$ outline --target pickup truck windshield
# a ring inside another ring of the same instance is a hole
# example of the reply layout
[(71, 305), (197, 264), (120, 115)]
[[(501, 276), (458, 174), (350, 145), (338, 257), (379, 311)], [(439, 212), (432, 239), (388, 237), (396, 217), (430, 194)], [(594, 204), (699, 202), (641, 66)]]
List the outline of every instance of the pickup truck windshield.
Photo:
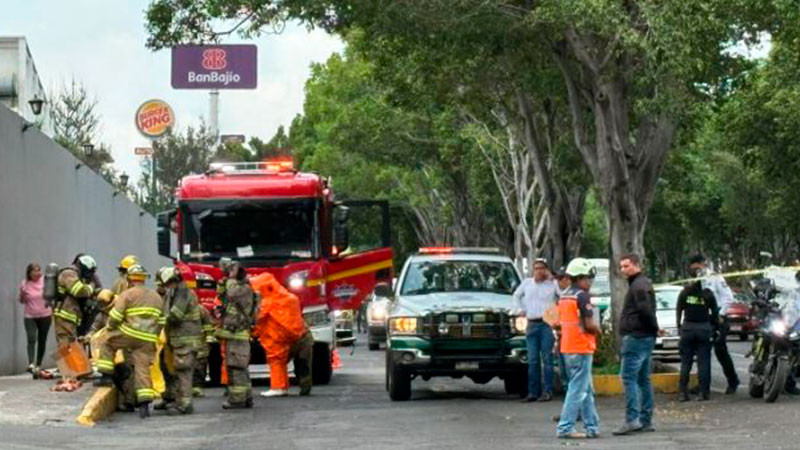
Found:
[(179, 205), (182, 216), (184, 234), (181, 251), (182, 256), (185, 260), (204, 261), (217, 261), (221, 256), (241, 260), (300, 259), (310, 259), (315, 255), (316, 203), (313, 199), (287, 201), (191, 201), (183, 202)]
[(511, 263), (488, 261), (440, 261), (428, 261), (412, 262), (409, 267), (402, 286), (401, 295), (423, 295), (432, 293), (464, 291), (473, 292), (490, 292), (511, 295), (520, 282), (516, 271)]

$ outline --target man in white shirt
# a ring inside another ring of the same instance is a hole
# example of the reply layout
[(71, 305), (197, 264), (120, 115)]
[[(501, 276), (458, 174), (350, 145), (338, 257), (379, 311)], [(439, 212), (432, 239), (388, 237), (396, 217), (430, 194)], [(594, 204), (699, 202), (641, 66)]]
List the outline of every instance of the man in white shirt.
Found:
[(702, 277), (701, 285), (704, 290), (709, 290), (714, 296), (719, 308), (719, 327), (713, 343), (715, 356), (722, 367), (728, 384), (725, 393), (730, 395), (735, 393), (740, 382), (727, 346), (727, 335), (729, 328), (727, 309), (734, 300), (733, 293), (722, 276), (712, 273), (707, 267), (705, 258), (701, 253), (690, 258), (690, 272), (693, 277)]
[[(522, 312), (528, 321), (526, 336), (528, 360), (528, 394), (523, 402), (548, 401), (552, 400), (553, 362), (552, 350), (555, 339), (552, 328), (543, 319), (544, 311), (556, 304), (558, 297), (558, 288), (556, 282), (550, 278), (550, 270), (545, 259), (537, 259), (534, 263), (534, 276), (523, 281), (513, 294)], [(544, 378), (542, 383), (542, 366), (544, 366)]]

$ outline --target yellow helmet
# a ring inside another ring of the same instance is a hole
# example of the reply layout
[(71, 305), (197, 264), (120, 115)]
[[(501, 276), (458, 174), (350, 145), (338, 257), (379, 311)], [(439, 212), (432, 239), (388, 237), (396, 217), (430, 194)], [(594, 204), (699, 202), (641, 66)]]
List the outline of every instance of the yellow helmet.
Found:
[(134, 265), (138, 264), (139, 262), (138, 258), (134, 255), (128, 255), (121, 259), (121, 260), (119, 264), (119, 269), (122, 270), (127, 270)]
[(145, 281), (149, 276), (149, 274), (143, 266), (136, 264), (127, 269), (127, 276), (128, 280), (139, 281)]
[(97, 300), (102, 301), (100, 302), (108, 303), (112, 302), (115, 296), (113, 292), (114, 291), (112, 291), (108, 289), (102, 289), (96, 296)]

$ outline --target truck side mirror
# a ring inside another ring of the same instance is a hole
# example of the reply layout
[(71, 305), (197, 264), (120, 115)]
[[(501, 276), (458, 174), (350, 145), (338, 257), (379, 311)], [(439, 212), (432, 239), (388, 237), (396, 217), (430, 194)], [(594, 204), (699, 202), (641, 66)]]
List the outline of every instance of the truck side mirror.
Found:
[(349, 246), (349, 231), (347, 222), (349, 218), (349, 208), (339, 205), (334, 209), (333, 226), (333, 244), (339, 252), (340, 253), (346, 250)]
[(378, 283), (375, 285), (374, 292), (376, 297), (382, 297), (391, 299), (393, 296), (393, 292), (391, 287), (386, 283)]
[(171, 223), (172, 219), (175, 215), (175, 211), (167, 211), (156, 214), (157, 230), (157, 243), (159, 255), (166, 257), (171, 257)]

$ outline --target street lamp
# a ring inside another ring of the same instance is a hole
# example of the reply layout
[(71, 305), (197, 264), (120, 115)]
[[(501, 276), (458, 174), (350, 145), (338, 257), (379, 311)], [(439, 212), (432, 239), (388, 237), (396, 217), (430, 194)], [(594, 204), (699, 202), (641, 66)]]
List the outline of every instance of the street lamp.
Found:
[[(85, 158), (89, 158), (92, 156), (94, 149), (94, 145), (89, 142), (87, 142), (81, 145), (81, 146), (83, 150)], [(79, 161), (75, 166), (75, 170), (77, 170), (84, 165), (80, 162)]]
[[(33, 96), (35, 97), (28, 102), (35, 117), (41, 114), (45, 101), (43, 99), (39, 99), (38, 96)], [(35, 124), (32, 122), (23, 121), (23, 125), (22, 130), (23, 133), (33, 126)]]
[(41, 113), (45, 102), (43, 99), (38, 98), (38, 96), (33, 96), (35, 97), (28, 102), (34, 115), (38, 117)]

